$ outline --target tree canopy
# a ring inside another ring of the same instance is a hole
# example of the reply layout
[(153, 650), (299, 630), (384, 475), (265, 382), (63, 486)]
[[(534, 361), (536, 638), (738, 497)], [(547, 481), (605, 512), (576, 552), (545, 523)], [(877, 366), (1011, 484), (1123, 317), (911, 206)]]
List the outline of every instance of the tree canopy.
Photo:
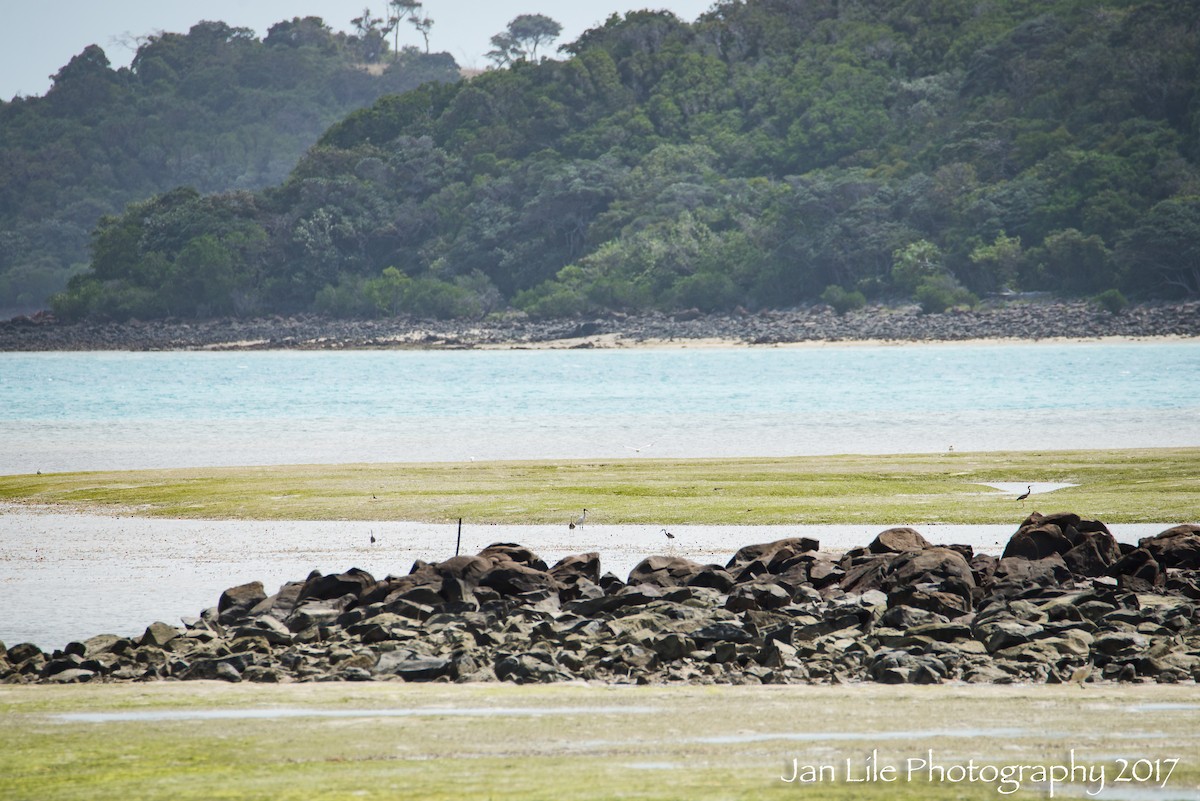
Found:
[[(828, 299), (910, 297), (932, 311), (1010, 290), (1044, 290), (1077, 296), (1117, 289), (1134, 297), (1176, 297), (1200, 293), (1196, 252), (1200, 238), (1200, 9), (1178, 0), (1045, 0), (982, 4), (968, 0), (727, 0), (691, 24), (662, 11), (615, 15), (565, 48), (564, 61), (521, 59), (468, 81), (427, 85), (381, 99), (331, 127), (281, 184), (254, 194), (169, 194), (104, 219), (93, 237), (94, 261), (55, 305), (62, 314), (107, 316), (312, 311), (350, 315), (420, 314), (469, 317), (512, 307), (539, 317), (611, 310), (765, 308)], [(91, 59), (76, 65), (90, 97), (104, 96), (105, 70)]]
[(367, 11), (352, 35), (334, 32), (319, 17), (296, 18), (273, 25), (261, 41), (250, 30), (216, 22), (200, 22), (186, 34), (162, 33), (145, 38), (128, 68), (114, 70), (101, 47), (90, 45), (55, 74), (47, 95), (0, 102), (0, 310), (42, 309), (48, 296), (64, 287), (68, 276), (87, 267), (89, 235), (103, 214), (120, 214), (127, 205), (184, 184), (202, 192), (254, 190), (280, 183), (328, 126), (385, 94), (404, 91), (431, 80), (457, 81), (459, 68), (448, 54), (428, 55), (405, 49), (389, 67), (370, 71), (364, 66), (381, 60), (389, 47)]

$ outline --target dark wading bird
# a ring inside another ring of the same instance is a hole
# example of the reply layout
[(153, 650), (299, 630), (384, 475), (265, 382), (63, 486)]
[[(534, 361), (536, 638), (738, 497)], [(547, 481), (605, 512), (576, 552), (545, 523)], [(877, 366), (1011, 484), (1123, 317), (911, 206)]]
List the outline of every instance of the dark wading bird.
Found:
[(674, 539), (675, 535), (668, 531), (667, 529), (663, 528), (660, 532), (668, 539)]
[(1029, 497), (1032, 488), (1031, 485), (1027, 485), (1027, 490), (1016, 498), (1017, 501), (1022, 501)]
[(581, 528), (586, 519), (588, 509), (584, 508), (581, 515), (574, 521), (569, 523), (569, 528), (574, 530), (577, 526)]

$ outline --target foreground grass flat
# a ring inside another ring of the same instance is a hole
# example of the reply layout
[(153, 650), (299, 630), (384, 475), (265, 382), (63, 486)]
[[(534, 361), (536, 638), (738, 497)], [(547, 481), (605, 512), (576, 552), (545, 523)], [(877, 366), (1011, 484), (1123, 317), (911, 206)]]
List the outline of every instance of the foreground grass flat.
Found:
[[(1011, 523), (1029, 509), (1075, 511), (1110, 523), (1188, 522), (1200, 519), (1200, 449), (1196, 448), (1153, 449), (720, 459), (644, 459), (583, 461), (279, 466), (0, 476), (0, 500), (90, 510), (101, 508), (139, 515), (217, 519), (307, 520), (393, 520), (445, 522), (461, 517), (477, 523), (537, 524), (562, 522), (588, 507), (592, 521), (613, 524), (805, 524), (903, 521), (907, 523)], [(985, 482), (1049, 482), (1078, 484), (1018, 505), (1011, 494), (980, 485)]]
[[(1097, 778), (1103, 769), (1108, 798), (1194, 798), (1200, 790), (1200, 706), (1193, 686), (1032, 686), (664, 687), (352, 684), (230, 685), (196, 682), (68, 687), (0, 687), (0, 797), (7, 799), (412, 799), (577, 800), (588, 799), (978, 799), (1047, 797), (1047, 787), (1027, 778), (1016, 795), (998, 792), (998, 781), (955, 779), (955, 773), (908, 772), (909, 760), (933, 758), (933, 765), (1069, 765), (1071, 754)], [(832, 766), (820, 783), (785, 782), (806, 766)], [(894, 780), (865, 781), (873, 750), (876, 764), (898, 766)], [(1139, 778), (1157, 765), (1157, 779), (1119, 782), (1137, 761)], [(1073, 789), (1057, 785), (1054, 798), (1083, 794), (1078, 782)], [(1160, 793), (1169, 760), (1179, 761), (1165, 787), (1176, 794)]]

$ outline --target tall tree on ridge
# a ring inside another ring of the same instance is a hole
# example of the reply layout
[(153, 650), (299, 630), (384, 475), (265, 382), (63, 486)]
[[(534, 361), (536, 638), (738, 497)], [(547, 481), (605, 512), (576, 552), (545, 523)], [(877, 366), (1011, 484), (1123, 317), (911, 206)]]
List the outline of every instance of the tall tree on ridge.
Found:
[(538, 48), (544, 44), (548, 45), (561, 34), (562, 26), (558, 22), (547, 16), (539, 14), (525, 14), (511, 20), (505, 31), (495, 35), (490, 40), (494, 49), (486, 55), (499, 66), (504, 66), (518, 60), (536, 61)]
[(389, 5), (392, 11), (392, 15), (389, 20), (389, 25), (394, 34), (393, 59), (398, 58), (399, 48), (398, 42), (399, 28), (400, 23), (406, 19), (417, 19), (417, 12), (422, 8), (422, 3), (417, 0), (389, 0)]

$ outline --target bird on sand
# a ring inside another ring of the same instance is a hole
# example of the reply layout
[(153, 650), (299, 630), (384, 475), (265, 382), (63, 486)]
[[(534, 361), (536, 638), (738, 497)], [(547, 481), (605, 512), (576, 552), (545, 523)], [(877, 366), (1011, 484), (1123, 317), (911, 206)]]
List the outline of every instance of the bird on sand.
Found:
[(1029, 497), (1032, 488), (1031, 485), (1027, 485), (1027, 490), (1016, 498), (1016, 501), (1022, 501)]
[(660, 532), (668, 539), (674, 539), (675, 535), (668, 531), (667, 529), (663, 528)]
[(373, 544), (377, 541), (372, 531), (371, 530), (369, 540), (370, 538), (370, 543)]
[(1093, 671), (1094, 667), (1094, 663), (1090, 660), (1085, 664), (1076, 668), (1071, 674), (1068, 680), (1069, 683), (1075, 683), (1079, 685), (1081, 689), (1084, 687), (1084, 682), (1089, 678)]
[(581, 528), (586, 519), (588, 509), (584, 508), (581, 515), (574, 521), (569, 523), (569, 528), (574, 530), (577, 526)]

